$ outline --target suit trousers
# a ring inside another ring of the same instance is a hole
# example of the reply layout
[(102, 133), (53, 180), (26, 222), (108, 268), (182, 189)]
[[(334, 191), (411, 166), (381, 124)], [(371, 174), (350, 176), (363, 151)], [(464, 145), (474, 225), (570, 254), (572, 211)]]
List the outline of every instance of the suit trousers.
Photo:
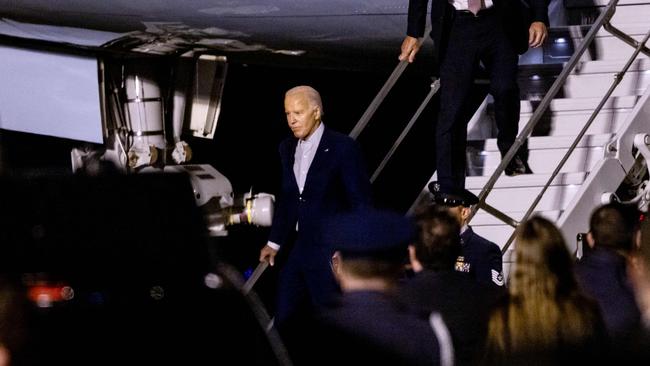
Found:
[(335, 279), (331, 265), (331, 250), (326, 246), (317, 246), (312, 243), (302, 243), (297, 240), (288, 257), (280, 276), (277, 298), (277, 305), (275, 323), (281, 331), (283, 327), (290, 327), (290, 323), (301, 322), (305, 317), (311, 317), (313, 312), (336, 304), (340, 295), (340, 289)]
[(440, 100), (441, 104), (439, 117), (436, 129), (436, 152), (438, 178), (441, 188), (441, 192), (459, 194), (465, 188), (467, 124), (469, 112), (466, 105), (474, 83), (474, 78), (481, 62), (488, 73), (490, 84), (489, 92), (493, 96), (495, 117), (498, 130), (497, 143), (502, 156), (509, 150), (517, 136), (520, 111), (519, 85), (517, 80), (518, 66), (518, 55), (513, 45), (505, 33), (499, 13), (493, 9), (480, 11), (477, 17), (468, 12), (453, 11), (446, 51), (442, 60), (440, 70), (441, 93)]

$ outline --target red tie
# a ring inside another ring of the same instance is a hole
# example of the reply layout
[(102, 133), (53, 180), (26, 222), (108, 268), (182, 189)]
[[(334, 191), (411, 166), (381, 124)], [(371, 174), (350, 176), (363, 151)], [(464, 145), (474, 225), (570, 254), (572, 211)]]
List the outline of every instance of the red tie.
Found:
[(468, 0), (468, 10), (474, 14), (475, 16), (483, 7), (483, 1), (481, 0)]

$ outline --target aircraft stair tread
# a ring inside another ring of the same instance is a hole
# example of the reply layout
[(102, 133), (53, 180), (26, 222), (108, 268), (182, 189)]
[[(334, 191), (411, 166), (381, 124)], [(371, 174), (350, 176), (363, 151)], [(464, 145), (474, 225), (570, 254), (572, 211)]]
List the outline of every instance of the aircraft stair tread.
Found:
[[(566, 135), (562, 136), (533, 136), (528, 138), (528, 150), (554, 149), (567, 149), (571, 146), (575, 139), (575, 136)], [(582, 148), (591, 147), (601, 147), (610, 142), (615, 135), (614, 133), (609, 133), (605, 134), (587, 134), (581, 139), (577, 146)], [(498, 152), (497, 141), (495, 138), (485, 140), (483, 151), (486, 152)]]
[[(514, 188), (537, 187), (543, 186), (548, 180), (551, 174), (550, 173), (546, 174), (539, 173), (537, 174), (527, 174), (510, 177), (503, 177), (495, 182), (494, 190)], [(573, 173), (561, 173), (556, 176), (552, 183), (553, 186), (564, 185), (578, 185), (583, 183), (589, 172), (575, 172)], [(466, 188), (478, 194), (489, 180), (490, 176), (471, 176), (466, 178)]]

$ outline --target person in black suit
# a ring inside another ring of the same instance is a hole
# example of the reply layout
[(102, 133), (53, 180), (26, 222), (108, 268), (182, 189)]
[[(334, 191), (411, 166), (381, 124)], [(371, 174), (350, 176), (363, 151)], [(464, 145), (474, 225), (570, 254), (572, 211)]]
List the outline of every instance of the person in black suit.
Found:
[(286, 92), (284, 104), (288, 125), (294, 135), (281, 142), (279, 148), (282, 170), (282, 187), (276, 205), (268, 243), (261, 250), (259, 259), (274, 265), (278, 249), (287, 247), (290, 251), (279, 279), (277, 295), (277, 305), (274, 323), (280, 329), (298, 315), (315, 308), (335, 303), (340, 291), (331, 271), (330, 262), (333, 251), (319, 240), (321, 222), (325, 218), (345, 211), (371, 205), (371, 188), (362, 155), (355, 141), (347, 136), (329, 129), (322, 122), (323, 110), (320, 94), (310, 86), (298, 86)]
[[(465, 105), (472, 87), (475, 73), (481, 62), (488, 71), (490, 82), (490, 94), (494, 97), (495, 117), (498, 130), (497, 143), (503, 157), (514, 143), (517, 134), (520, 111), (519, 89), (517, 84), (518, 56), (530, 47), (539, 47), (547, 37), (548, 14), (546, 0), (531, 0), (528, 7), (519, 0), (433, 0), (431, 11), (431, 36), (434, 42), (434, 74), (440, 76), (441, 93), (440, 98), (441, 108), (436, 130), (436, 146), (437, 172), (442, 194), (454, 196), (461, 193), (465, 185), (465, 155), (468, 115)], [(399, 60), (413, 62), (419, 50), (418, 38), (424, 35), (428, 0), (409, 0), (407, 35), (402, 44)], [(506, 175), (530, 173), (524, 158), (519, 153), (506, 168)], [(474, 2), (478, 2), (482, 9), (478, 10), (474, 7)]]
[(502, 296), (507, 295), (505, 288), (492, 286), (478, 282), (468, 276), (454, 270), (455, 263), (462, 250), (460, 242), (460, 226), (456, 218), (452, 217), (446, 209), (436, 205), (426, 205), (419, 208), (415, 215), (419, 230), (418, 238), (408, 247), (410, 263), (415, 274), (410, 280), (404, 282), (400, 290), (399, 298), (409, 309), (417, 314), (428, 314), (434, 311), (439, 312), (450, 331), (454, 345), (456, 365), (472, 365), (478, 361), (486, 334), (488, 317), (492, 308)]
[(636, 236), (636, 242), (635, 249), (629, 261), (630, 273), (630, 278), (637, 302), (641, 315), (641, 320), (635, 335), (626, 351), (627, 357), (623, 358), (623, 361), (629, 360), (633, 362), (640, 362), (650, 363), (650, 218), (646, 215), (641, 222), (639, 232)]
[(640, 312), (636, 302), (628, 273), (627, 259), (633, 247), (635, 230), (638, 224), (639, 214), (635, 207), (627, 206), (617, 203), (610, 203), (599, 207), (594, 210), (590, 218), (590, 230), (587, 236), (587, 242), (590, 248), (576, 265), (576, 276), (578, 281), (585, 293), (597, 301), (602, 313), (615, 352), (625, 348), (630, 337), (639, 324)]
[(476, 281), (500, 287), (504, 286), (505, 282), (502, 269), (502, 254), (498, 245), (480, 236), (468, 225), (467, 220), (471, 211), (471, 206), (478, 203), (478, 197), (468, 190), (464, 189), (458, 197), (453, 199), (446, 195), (441, 194), (439, 182), (431, 182), (428, 187), (433, 196), (434, 203), (442, 207), (446, 208), (451, 215), (456, 218), (461, 227), (460, 235), (461, 247), (461, 253), (458, 257), (455, 266), (456, 271), (467, 273), (471, 277)]
[(453, 353), (448, 330), (438, 313), (434, 313), (432, 319), (429, 311), (421, 317), (403, 308), (396, 298), (398, 281), (403, 277), (408, 244), (412, 241), (415, 235), (415, 227), (410, 219), (391, 211), (364, 210), (337, 216), (329, 221), (324, 236), (340, 254), (339, 278), (343, 292), (342, 300), (339, 306), (328, 309), (321, 315), (319, 333), (323, 339), (316, 347), (322, 351), (313, 353), (320, 356), (309, 364), (426, 365), (451, 364)]

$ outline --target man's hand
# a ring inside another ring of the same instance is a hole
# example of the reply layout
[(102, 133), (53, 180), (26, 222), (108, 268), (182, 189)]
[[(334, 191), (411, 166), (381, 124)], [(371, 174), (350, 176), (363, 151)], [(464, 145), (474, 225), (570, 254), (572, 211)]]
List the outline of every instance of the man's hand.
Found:
[(260, 254), (259, 261), (261, 262), (265, 261), (269, 263), (272, 266), (274, 266), (274, 259), (278, 251), (274, 249), (269, 246), (270, 245), (266, 245), (261, 249)]
[(534, 22), (530, 25), (529, 30), (529, 46), (533, 48), (537, 48), (537, 47), (541, 46), (547, 37), (548, 33), (546, 26), (543, 22)]
[(420, 49), (420, 45), (418, 39), (410, 36), (407, 36), (404, 40), (401, 46), (401, 53), (398, 58), (401, 61), (407, 60), (411, 64), (414, 60), (416, 55)]

